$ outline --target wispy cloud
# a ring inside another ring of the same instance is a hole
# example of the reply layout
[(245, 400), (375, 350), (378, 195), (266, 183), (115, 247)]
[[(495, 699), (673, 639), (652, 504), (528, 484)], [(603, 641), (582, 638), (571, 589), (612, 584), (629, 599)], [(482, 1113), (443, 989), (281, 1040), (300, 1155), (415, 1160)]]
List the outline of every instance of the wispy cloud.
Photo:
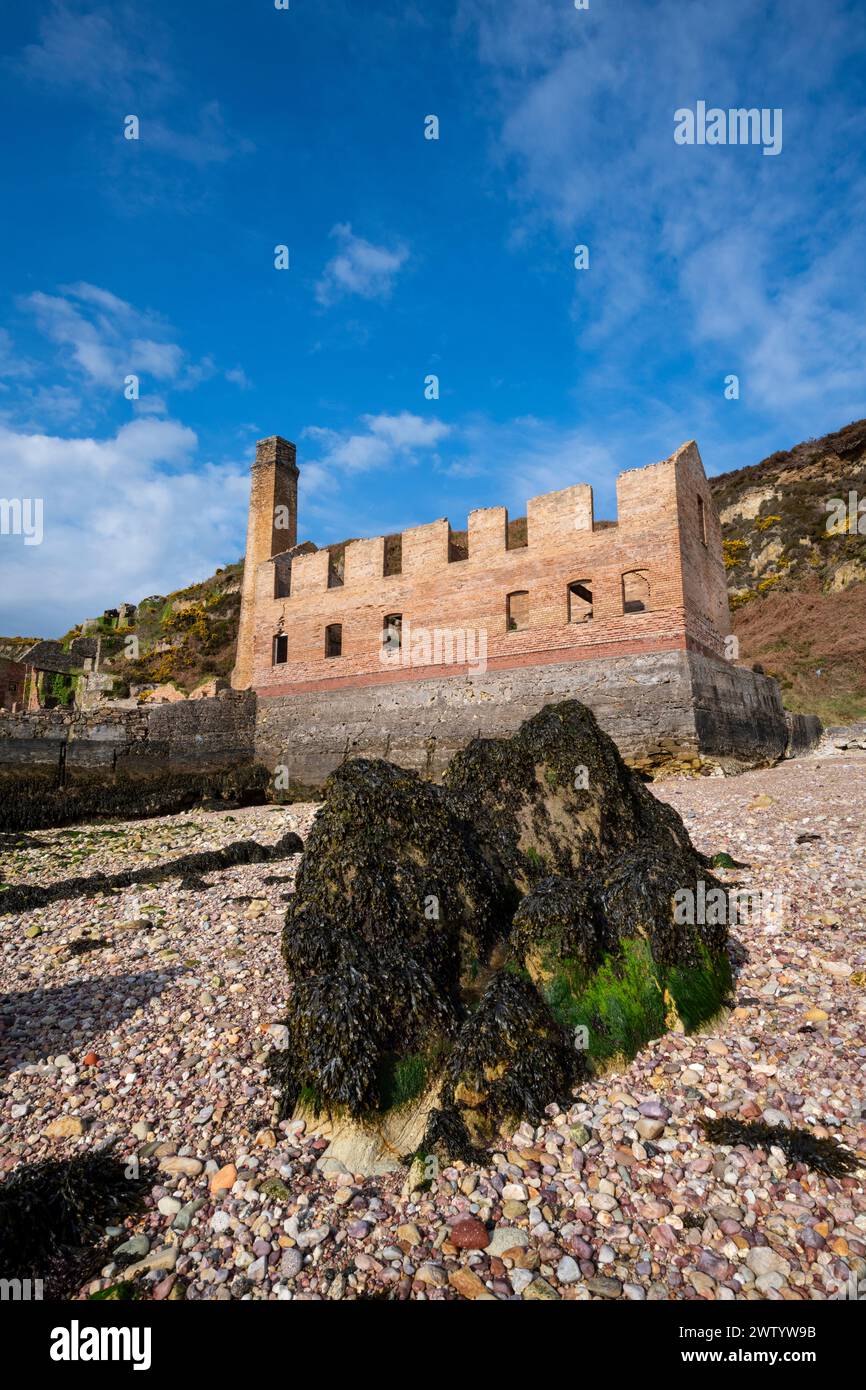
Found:
[(255, 147), (253, 142), (234, 133), (227, 123), (219, 103), (215, 99), (205, 104), (199, 112), (195, 129), (188, 131), (175, 130), (162, 119), (144, 120), (141, 127), (140, 139), (144, 147), (200, 167), (224, 163), (237, 154), (251, 153)]
[(451, 427), (442, 421), (429, 420), (405, 411), (395, 415), (382, 414), (362, 417), (360, 430), (341, 432), (314, 426), (308, 427), (303, 434), (320, 451), (317, 463), (321, 469), (358, 473), (417, 461), (421, 454), (429, 455), (451, 432)]
[(394, 246), (377, 245), (353, 233), (351, 223), (334, 225), (330, 235), (339, 243), (339, 250), (327, 264), (315, 290), (316, 298), (321, 305), (328, 306), (348, 296), (356, 295), (367, 300), (386, 300), (391, 293), (395, 277), (408, 259), (409, 249), (400, 242)]
[(140, 118), (139, 150), (166, 157), (204, 169), (255, 149), (252, 142), (233, 131), (218, 100), (212, 98), (197, 105), (190, 97), (190, 82), (176, 72), (168, 55), (171, 48), (169, 32), (150, 8), (146, 15), (134, 4), (82, 6), (73, 0), (55, 0), (39, 22), (39, 41), (27, 45), (9, 66), (30, 81), (57, 92), (99, 105), (123, 103), (126, 109), (118, 115), (133, 114)]
[[(158, 383), (163, 389), (190, 390), (221, 373), (212, 355), (194, 361), (173, 338), (171, 326), (150, 310), (141, 310), (106, 289), (84, 282), (61, 287), (58, 293), (33, 292), (19, 301), (19, 307), (32, 315), (38, 329), (47, 340), (63, 350), (58, 365), (92, 385), (120, 394), (128, 375), (137, 375), (146, 383)], [(222, 373), (226, 379), (241, 387), (249, 384), (241, 366)], [(11, 342), (0, 338), (0, 358), (5, 350), (11, 357)], [(18, 376), (33, 376), (33, 364), (18, 369)]]
[(61, 294), (47, 294), (38, 290), (22, 300), (20, 305), (33, 313), (40, 331), (52, 342), (69, 351), (71, 360), (89, 380), (101, 386), (112, 386), (120, 392), (127, 373), (147, 375), (159, 381), (175, 380), (185, 355), (177, 343), (151, 336), (160, 327), (151, 315), (137, 311), (128, 303), (94, 286), (79, 284), (65, 288)]
[[(498, 101), (498, 130), (493, 153), (512, 179), (514, 215), (509, 238), (518, 254), (541, 244), (566, 264), (572, 243), (590, 244), (592, 269), (576, 276), (572, 305), (578, 343), (625, 383), (638, 381), (647, 352), (672, 358), (687, 351), (698, 364), (708, 355), (743, 374), (743, 397), (752, 407), (784, 415), (808, 398), (843, 417), (862, 395), (866, 285), (851, 256), (861, 237), (866, 184), (856, 164), (842, 164), (839, 148), (863, 134), (863, 115), (843, 103), (841, 67), (866, 56), (866, 33), (847, 0), (822, 0), (819, 20), (813, 0), (789, 0), (784, 26), (759, 23), (765, 8), (752, 0), (732, 0), (722, 8), (709, 0), (659, 0), (651, 6), (631, 7), (629, 25), (615, 24), (608, 6), (578, 13), (554, 0), (461, 0), (458, 25), (476, 38), (479, 56)], [(753, 148), (681, 148), (673, 144), (673, 112), (700, 99), (722, 106), (785, 107), (785, 142), (782, 157), (766, 161)], [(825, 184), (831, 169), (835, 195), (828, 203)]]
[(77, 91), (97, 99), (127, 99), (135, 93), (148, 101), (169, 95), (177, 87), (171, 67), (163, 55), (166, 44), (165, 30), (150, 13), (146, 17), (133, 5), (82, 7), (66, 0), (55, 0), (38, 22), (38, 42), (26, 45), (19, 57), (17, 65), (26, 76), (49, 87)]
[(35, 370), (35, 364), (24, 358), (17, 352), (11, 334), (4, 328), (0, 328), (0, 379), (15, 380), (31, 377)]

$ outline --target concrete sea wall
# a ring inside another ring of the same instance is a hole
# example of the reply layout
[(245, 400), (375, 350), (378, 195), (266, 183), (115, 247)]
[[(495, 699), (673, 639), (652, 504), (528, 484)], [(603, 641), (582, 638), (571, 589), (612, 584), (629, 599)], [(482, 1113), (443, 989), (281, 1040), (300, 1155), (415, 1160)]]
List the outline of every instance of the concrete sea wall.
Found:
[[(292, 786), (316, 786), (348, 756), (383, 757), (436, 779), (455, 752), (475, 736), (510, 736), (523, 721), (548, 703), (574, 698), (588, 704), (629, 763), (646, 772), (673, 771), (702, 762), (719, 764), (729, 772), (784, 757), (791, 737), (777, 682), (753, 672), (694, 652), (679, 650), (631, 657), (520, 667), (505, 671), (269, 697), (260, 693), (256, 725), (256, 758), (269, 768), (285, 768), (284, 776)], [(809, 730), (797, 729), (798, 752), (808, 745)]]

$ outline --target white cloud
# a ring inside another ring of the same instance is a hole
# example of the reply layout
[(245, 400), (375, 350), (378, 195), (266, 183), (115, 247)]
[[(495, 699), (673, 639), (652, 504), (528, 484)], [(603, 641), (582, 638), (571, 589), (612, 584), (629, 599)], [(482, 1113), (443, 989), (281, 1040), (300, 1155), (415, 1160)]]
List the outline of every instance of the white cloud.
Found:
[(326, 266), (315, 290), (317, 301), (326, 307), (349, 295), (357, 295), (367, 300), (386, 299), (390, 295), (395, 277), (409, 257), (408, 248), (401, 243), (392, 248), (372, 243), (354, 234), (350, 224), (337, 224), (330, 234), (338, 241), (340, 249)]
[(318, 441), (324, 452), (318, 463), (320, 468), (353, 473), (386, 469), (395, 465), (415, 462), (417, 454), (435, 449), (436, 445), (450, 434), (450, 426), (438, 420), (428, 420), (405, 411), (397, 415), (362, 416), (363, 432), (339, 432), (311, 426), (303, 432), (305, 437)]
[(771, 246), (734, 230), (724, 231), (690, 253), (683, 266), (682, 285), (693, 306), (695, 337), (703, 343), (720, 345), (731, 354), (730, 370), (741, 376), (743, 392), (754, 395), (762, 404), (780, 413), (793, 406), (807, 407), (832, 401), (842, 420), (862, 414), (864, 403), (864, 361), (866, 357), (866, 319), (852, 310), (853, 290), (863, 255), (858, 238), (838, 241), (834, 250), (815, 255), (802, 271), (779, 279), (773, 272)]
[[(610, 512), (612, 482), (617, 472), (629, 466), (613, 440), (600, 444), (592, 434), (579, 428), (562, 427), (530, 416), (497, 423), (485, 417), (475, 417), (460, 425), (457, 451), (444, 473), (456, 479), (475, 478), (493, 480), (501, 494), (492, 505), (507, 505), (514, 516), (522, 513), (529, 498), (580, 483), (587, 483), (599, 489), (597, 503)], [(503, 472), (503, 458), (508, 460), (507, 471)]]
[(134, 338), (130, 345), (130, 359), (134, 364), (134, 370), (148, 374), (161, 381), (170, 381), (177, 377), (184, 355), (182, 349), (175, 343), (162, 343), (146, 339)]
[(191, 131), (181, 131), (174, 129), (161, 119), (143, 119), (140, 136), (141, 142), (148, 148), (200, 167), (224, 163), (238, 153), (251, 153), (255, 147), (251, 141), (237, 136), (229, 129), (219, 104), (216, 100), (205, 103), (198, 115), (197, 128)]
[(74, 623), (122, 600), (135, 601), (152, 593), (163, 593), (207, 575), (241, 551), (249, 485), (248, 465), (199, 463), (196, 433), (176, 421), (139, 417), (106, 439), (70, 438), (0, 428), (0, 495), (44, 499), (44, 540), (40, 546), (24, 546), (20, 536), (0, 536), (0, 632), (28, 631), (48, 636), (62, 634)]
[(18, 379), (31, 377), (35, 369), (33, 363), (20, 356), (15, 347), (11, 336), (6, 329), (0, 327), (0, 379)]
[[(19, 301), (19, 306), (34, 316), (38, 330), (52, 343), (63, 349), (61, 364), (74, 377), (106, 389), (108, 393), (119, 395), (129, 374), (140, 376), (142, 396), (137, 408), (155, 412), (165, 409), (163, 399), (148, 388), (156, 382), (165, 390), (190, 391), (221, 374), (220, 366), (209, 353), (197, 361), (190, 360), (182, 347), (171, 338), (172, 329), (160, 316), (141, 310), (107, 290), (83, 281), (62, 287), (57, 295), (36, 291)], [(33, 363), (22, 362), (15, 357), (9, 335), (0, 331), (0, 376), (33, 377), (36, 369)], [(241, 366), (222, 373), (228, 381), (244, 389), (251, 385)], [(31, 390), (20, 389), (18, 398), (33, 412), (36, 398)]]
[[(498, 130), (493, 155), (510, 177), (515, 217), (508, 241), (518, 254), (543, 243), (545, 256), (570, 266), (570, 247), (580, 241), (591, 245), (591, 271), (576, 275), (572, 310), (580, 345), (593, 353), (606, 377), (633, 391), (649, 356), (678, 352), (675, 381), (689, 352), (700, 373), (743, 370), (743, 401), (787, 420), (807, 401), (820, 406), (826, 425), (862, 410), (864, 342), (866, 289), (853, 246), (860, 243), (866, 183), (855, 160), (843, 158), (862, 135), (862, 119), (845, 82), (844, 65), (863, 57), (866, 35), (845, 0), (790, 0), (783, 30), (756, 1), (656, 0), (652, 6), (632, 7), (628, 25), (614, 25), (600, 7), (578, 15), (558, 0), (460, 0), (459, 24), (477, 35), (478, 51), (498, 103)], [(699, 98), (723, 106), (783, 106), (785, 141), (782, 157), (765, 161), (755, 149), (683, 149), (673, 144), (673, 112)], [(834, 199), (826, 198), (827, 178), (833, 178)]]
[(26, 75), (48, 86), (83, 90), (95, 98), (115, 100), (119, 96), (127, 97), (135, 90), (148, 99), (175, 86), (171, 71), (159, 51), (165, 36), (149, 14), (145, 23), (128, 5), (121, 16), (105, 7), (96, 7), (84, 12), (62, 0), (55, 0), (39, 22), (39, 41), (26, 46), (20, 56), (20, 68)]
[(450, 427), (444, 422), (434, 419), (426, 419), (403, 410), (399, 415), (390, 416), (385, 414), (363, 416), (363, 420), (368, 427), (372, 435), (379, 437), (398, 450), (411, 450), (417, 448), (429, 448), (435, 445), (450, 434)]

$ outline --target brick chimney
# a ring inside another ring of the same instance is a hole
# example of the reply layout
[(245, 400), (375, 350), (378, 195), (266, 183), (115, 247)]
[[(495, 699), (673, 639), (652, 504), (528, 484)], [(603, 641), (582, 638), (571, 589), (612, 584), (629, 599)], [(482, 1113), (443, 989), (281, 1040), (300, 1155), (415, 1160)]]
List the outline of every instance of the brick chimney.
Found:
[(251, 468), (251, 488), (236, 660), (231, 679), (232, 687), (239, 689), (249, 688), (252, 682), (257, 568), (264, 561), (295, 546), (297, 542), (297, 484), (299, 473), (296, 463), (296, 445), (279, 436), (272, 436), (257, 442), (255, 459)]

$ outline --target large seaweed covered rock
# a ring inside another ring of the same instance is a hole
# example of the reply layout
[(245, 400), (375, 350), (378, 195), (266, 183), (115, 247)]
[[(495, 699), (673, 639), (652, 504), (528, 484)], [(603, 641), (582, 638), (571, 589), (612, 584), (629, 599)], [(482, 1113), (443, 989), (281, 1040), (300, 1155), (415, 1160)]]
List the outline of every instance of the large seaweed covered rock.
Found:
[(563, 1098), (596, 1061), (633, 1051), (668, 1027), (691, 1027), (715, 1013), (730, 987), (724, 928), (680, 921), (674, 897), (710, 878), (677, 813), (657, 800), (628, 768), (589, 710), (572, 700), (544, 709), (507, 740), (476, 740), (453, 759), (441, 788), (380, 760), (352, 760), (333, 773), (307, 846), (283, 935), (283, 954), (292, 987), (288, 1008), (288, 1046), (271, 1063), (287, 1110), (299, 1103), (368, 1119), (423, 1094), (437, 1098), (425, 1147), (467, 1152), (493, 1137), (502, 1123), (538, 1118), (547, 1102)]
[(289, 1045), (279, 1059), (284, 1084), (315, 1103), (343, 1106), (356, 1115), (403, 1097), (407, 1084), (416, 1090), (425, 1078), (435, 1043), (455, 1032), (465, 1013), (464, 999), (512, 914), (519, 896), (508, 880), (497, 881), (472, 838), (451, 811), (444, 793), (411, 773), (381, 761), (356, 760), (343, 765), (328, 781), (327, 799), (308, 840), (282, 939), (283, 955), (293, 987), (289, 1013)]
[(471, 825), (495, 871), (514, 880), (522, 891), (544, 876), (595, 874), (599, 863), (647, 841), (671, 852), (694, 853), (681, 819), (673, 809), (658, 801), (622, 760), (614, 742), (601, 731), (591, 711), (575, 700), (548, 706), (524, 723), (510, 739), (475, 739), (453, 759), (443, 779), (451, 809)]

